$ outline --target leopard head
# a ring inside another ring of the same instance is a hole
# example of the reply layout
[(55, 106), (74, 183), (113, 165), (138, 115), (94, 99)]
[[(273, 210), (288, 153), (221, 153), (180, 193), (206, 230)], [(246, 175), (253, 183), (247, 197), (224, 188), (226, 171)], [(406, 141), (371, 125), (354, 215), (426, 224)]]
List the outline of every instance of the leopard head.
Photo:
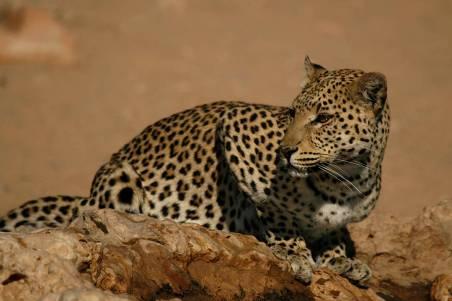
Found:
[(280, 148), (283, 161), (294, 176), (307, 176), (312, 172), (317, 171), (333, 164), (337, 166), (346, 165), (355, 162), (358, 167), (359, 162), (369, 160), (375, 157), (381, 161), (389, 130), (389, 115), (387, 101), (387, 84), (384, 74), (372, 72), (368, 73), (361, 70), (351, 69), (328, 70), (320, 65), (312, 63), (307, 56), (305, 62), (306, 79), (299, 94), (294, 100), (290, 109), (291, 118)]

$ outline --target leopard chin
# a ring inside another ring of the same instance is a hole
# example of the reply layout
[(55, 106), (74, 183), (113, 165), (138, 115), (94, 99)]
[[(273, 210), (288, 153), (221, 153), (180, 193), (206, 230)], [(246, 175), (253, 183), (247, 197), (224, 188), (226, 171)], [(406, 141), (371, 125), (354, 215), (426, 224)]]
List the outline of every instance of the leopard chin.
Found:
[(288, 169), (290, 176), (297, 178), (306, 178), (309, 176), (309, 172), (308, 172), (307, 168), (297, 168), (291, 165), (290, 165)]
[(291, 164), (288, 165), (288, 170), (289, 174), (293, 177), (300, 178), (306, 178), (320, 170), (320, 168), (316, 166), (302, 167), (298, 167), (294, 166)]

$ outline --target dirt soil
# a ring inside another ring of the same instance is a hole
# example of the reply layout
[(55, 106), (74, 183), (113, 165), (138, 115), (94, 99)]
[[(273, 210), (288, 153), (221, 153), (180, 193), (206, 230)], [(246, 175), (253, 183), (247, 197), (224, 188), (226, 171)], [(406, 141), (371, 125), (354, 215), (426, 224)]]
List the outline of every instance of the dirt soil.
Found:
[(75, 37), (78, 62), (70, 66), (39, 64), (13, 64), (0, 66), (0, 213), (34, 197), (56, 194), (88, 195), (91, 180), (97, 168), (113, 153), (147, 125), (163, 117), (194, 105), (222, 99), (288, 105), (299, 91), (304, 55), (309, 54), (312, 60), (330, 68), (350, 67), (382, 72), (388, 77), (389, 95), (393, 118), (391, 135), (384, 166), (383, 192), (377, 210), (399, 215), (415, 215), (424, 206), (452, 196), (452, 110), (452, 48), (452, 3), (446, 0), (424, 1), (309, 1), (289, 0), (280, 1), (178, 0), (89, 0), (67, 1), (36, 0), (24, 3), (48, 9)]

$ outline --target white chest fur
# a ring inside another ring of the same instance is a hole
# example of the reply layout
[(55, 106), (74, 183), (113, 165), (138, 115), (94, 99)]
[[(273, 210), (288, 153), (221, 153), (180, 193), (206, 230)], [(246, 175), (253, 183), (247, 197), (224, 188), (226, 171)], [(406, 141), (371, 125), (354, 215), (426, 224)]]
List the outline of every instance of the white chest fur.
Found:
[(321, 200), (313, 196), (310, 198), (308, 203), (311, 203), (315, 210), (312, 215), (313, 219), (311, 230), (313, 236), (318, 236), (327, 231), (339, 229), (350, 223), (358, 222), (367, 217), (374, 207), (378, 196), (378, 192), (375, 188), (367, 197), (357, 198), (347, 202), (335, 203)]

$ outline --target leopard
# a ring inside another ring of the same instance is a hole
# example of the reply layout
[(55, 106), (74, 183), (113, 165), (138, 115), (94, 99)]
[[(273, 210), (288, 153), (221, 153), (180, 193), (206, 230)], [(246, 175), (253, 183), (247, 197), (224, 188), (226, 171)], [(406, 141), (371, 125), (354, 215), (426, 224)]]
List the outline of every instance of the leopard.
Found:
[(368, 216), (375, 206), (380, 194), (382, 163), (389, 133), (390, 118), (386, 78), (382, 73), (365, 71), (358, 69), (329, 69), (312, 62), (307, 55), (304, 62), (305, 79), (298, 94), (289, 106), (278, 106), (237, 101), (221, 101), (197, 106), (172, 115), (151, 124), (113, 155), (95, 174), (88, 197), (57, 195), (32, 200), (9, 212), (0, 219), (0, 231), (12, 232), (48, 228), (65, 227), (85, 211), (108, 208), (133, 214), (140, 214), (159, 219), (169, 219), (182, 223), (195, 223), (211, 229), (252, 235), (268, 246), (276, 257), (286, 261), (296, 279), (309, 283), (315, 270), (322, 268), (329, 269), (363, 286), (373, 275), (368, 265), (356, 258), (347, 225), (361, 221)]

